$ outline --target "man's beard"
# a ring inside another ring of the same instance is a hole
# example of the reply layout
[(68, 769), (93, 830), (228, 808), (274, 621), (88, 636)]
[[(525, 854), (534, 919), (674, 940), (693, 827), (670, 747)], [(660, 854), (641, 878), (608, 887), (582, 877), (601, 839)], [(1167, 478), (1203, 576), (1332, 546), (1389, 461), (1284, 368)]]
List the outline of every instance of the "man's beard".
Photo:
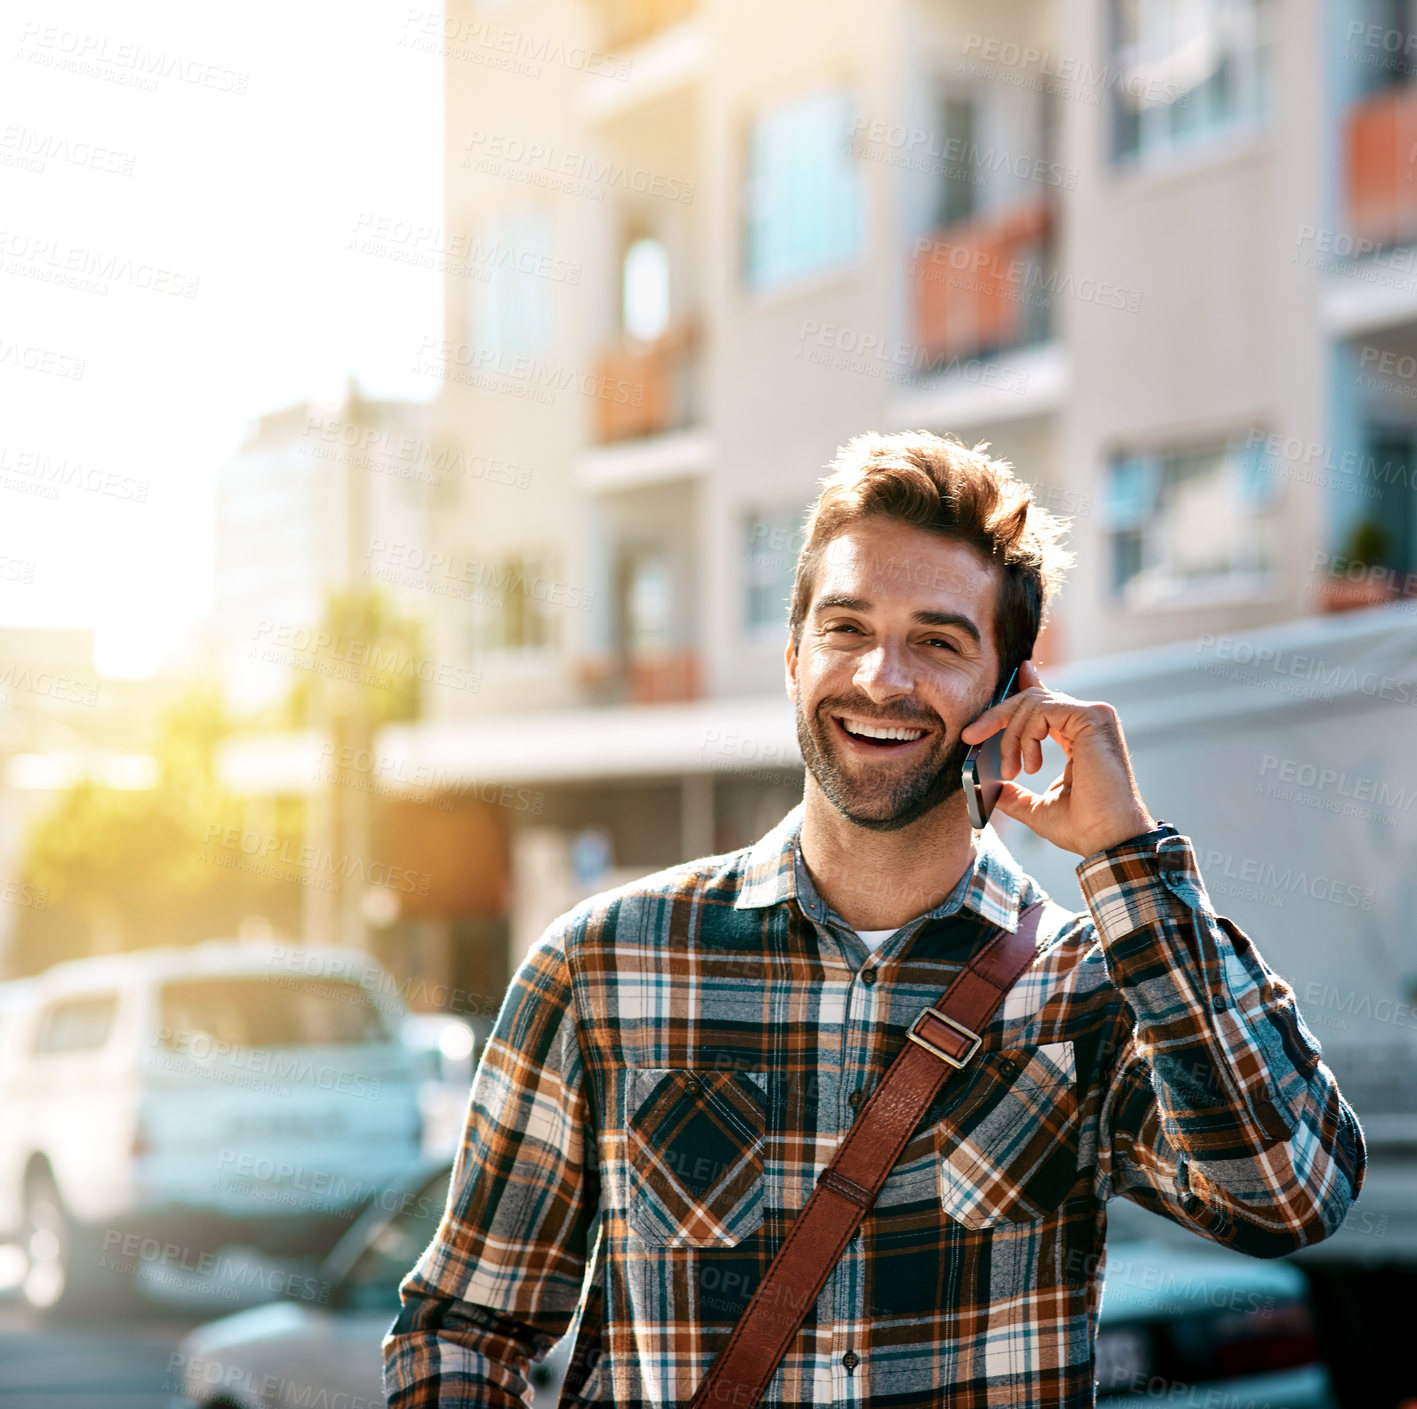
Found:
[(865, 767), (857, 777), (841, 761), (838, 742), (834, 736), (833, 714), (872, 719), (874, 711), (855, 709), (841, 701), (827, 700), (819, 704), (811, 726), (799, 700), (796, 710), (797, 738), (804, 762), (829, 800), (847, 819), (864, 828), (881, 831), (895, 830), (908, 826), (962, 790), (962, 767), (971, 746), (958, 737), (946, 748), (947, 732), (937, 715), (931, 721), (892, 721), (936, 730), (932, 754), (917, 765), (888, 779)]

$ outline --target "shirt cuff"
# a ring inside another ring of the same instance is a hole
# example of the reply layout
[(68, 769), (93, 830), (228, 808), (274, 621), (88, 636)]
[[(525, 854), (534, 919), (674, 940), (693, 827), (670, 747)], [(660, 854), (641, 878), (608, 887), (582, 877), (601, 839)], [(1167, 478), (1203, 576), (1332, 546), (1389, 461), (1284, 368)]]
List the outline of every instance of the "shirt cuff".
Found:
[(1189, 909), (1212, 909), (1190, 839), (1168, 823), (1160, 822), (1155, 828), (1086, 857), (1076, 868), (1081, 892), (1099, 930), (1109, 938), (1117, 938), (1168, 919), (1180, 918), (1177, 902)]

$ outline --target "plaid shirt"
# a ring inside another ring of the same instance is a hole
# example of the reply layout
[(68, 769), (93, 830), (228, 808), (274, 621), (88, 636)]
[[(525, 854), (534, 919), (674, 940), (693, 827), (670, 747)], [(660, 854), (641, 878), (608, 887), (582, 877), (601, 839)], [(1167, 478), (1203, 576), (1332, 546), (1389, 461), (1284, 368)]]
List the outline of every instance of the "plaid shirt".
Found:
[[(403, 1310), (385, 1340), (385, 1389), (392, 1407), (529, 1405), (528, 1367), (576, 1322), (577, 1340), (565, 1401), (634, 1409), (689, 1401), (864, 1100), (904, 1045), (906, 1027), (944, 991), (971, 953), (1042, 893), (988, 828), (973, 864), (944, 903), (898, 930), (874, 953), (815, 892), (798, 850), (801, 804), (754, 847), (669, 869), (585, 901), (553, 923), (516, 972), (475, 1076), (467, 1126), (439, 1231), (401, 1287)], [(1166, 825), (1083, 860), (1077, 870), (1088, 911), (1040, 938), (1040, 954), (988, 1026), (980, 1054), (945, 1084), (915, 1131), (767, 1388), (764, 1406), (934, 1406), (946, 1386), (951, 1405), (1090, 1405), (1108, 1198), (1122, 1196), (1243, 1253), (1282, 1256), (1334, 1232), (1362, 1183), (1364, 1140), (1286, 986), (1238, 928), (1213, 912), (1189, 840)]]

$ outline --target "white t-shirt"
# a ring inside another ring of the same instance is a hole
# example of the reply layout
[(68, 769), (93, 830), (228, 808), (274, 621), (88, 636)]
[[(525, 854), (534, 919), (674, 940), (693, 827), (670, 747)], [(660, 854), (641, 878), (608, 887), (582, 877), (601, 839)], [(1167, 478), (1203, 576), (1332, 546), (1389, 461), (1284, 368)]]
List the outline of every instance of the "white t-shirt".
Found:
[(874, 950), (879, 948), (883, 942), (904, 926), (875, 930), (859, 930), (855, 931), (867, 945), (868, 949)]

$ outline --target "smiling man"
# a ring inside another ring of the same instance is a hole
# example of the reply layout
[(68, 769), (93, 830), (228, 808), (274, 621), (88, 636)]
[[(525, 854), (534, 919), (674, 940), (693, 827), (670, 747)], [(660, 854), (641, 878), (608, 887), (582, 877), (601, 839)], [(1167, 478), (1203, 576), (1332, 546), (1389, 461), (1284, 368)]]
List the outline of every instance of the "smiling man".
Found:
[[(771, 1406), (1090, 1405), (1108, 1200), (1121, 1196), (1253, 1256), (1280, 1256), (1332, 1234), (1362, 1185), (1363, 1137), (1283, 983), (1238, 928), (1212, 910), (1189, 839), (1147, 812), (1114, 710), (1048, 690), (1029, 658), (1062, 569), (1061, 528), (1003, 462), (925, 432), (857, 437), (841, 450), (810, 513), (791, 604), (785, 671), (807, 773), (803, 802), (751, 848), (690, 862), (587, 900), (556, 921), (517, 971), (478, 1069), (446, 1211), (437, 1236), (402, 1285), (403, 1310), (384, 1344), (391, 1406), (529, 1404), (528, 1365), (575, 1325), (568, 1402), (646, 1408), (690, 1402), (857, 1118), (906, 1044), (908, 1029), (1001, 932), (1020, 934), (1027, 964), (961, 1069), (937, 1091), (816, 1296), (796, 1306), (754, 1305), (753, 1318), (802, 1320), (759, 1401)], [(1084, 913), (1050, 906), (991, 830), (972, 830), (960, 784), (967, 748), (999, 732), (1006, 780), (997, 808), (1077, 857)], [(1038, 770), (1048, 737), (1064, 749), (1065, 772), (1040, 794), (1012, 780)], [(748, 1405), (753, 1397), (716, 1380), (710, 1401)], [(1017, 665), (1020, 692), (991, 705)]]

